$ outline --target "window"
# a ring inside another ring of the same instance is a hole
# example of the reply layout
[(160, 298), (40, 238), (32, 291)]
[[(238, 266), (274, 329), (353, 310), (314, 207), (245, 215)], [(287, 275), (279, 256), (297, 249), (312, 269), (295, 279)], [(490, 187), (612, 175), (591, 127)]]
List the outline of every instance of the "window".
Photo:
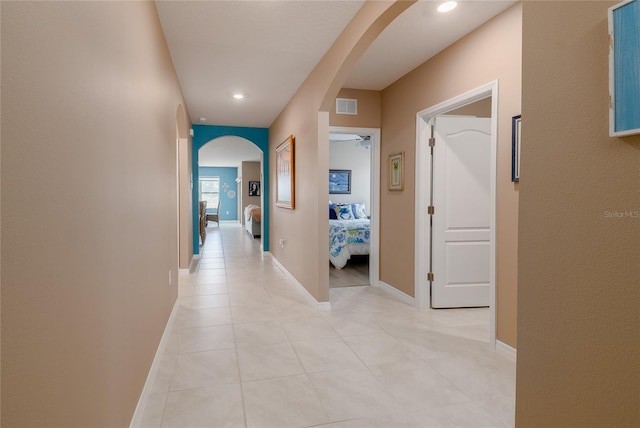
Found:
[(200, 187), (199, 185), (200, 193), (200, 201), (207, 201), (207, 209), (211, 209), (217, 207), (219, 199), (220, 185), (220, 177), (205, 177), (199, 179)]

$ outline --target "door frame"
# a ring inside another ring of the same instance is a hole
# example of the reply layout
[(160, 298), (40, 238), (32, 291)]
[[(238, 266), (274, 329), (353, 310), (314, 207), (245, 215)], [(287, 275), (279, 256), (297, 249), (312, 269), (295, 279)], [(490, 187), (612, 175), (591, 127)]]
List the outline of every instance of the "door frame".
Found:
[(430, 203), (431, 175), (431, 158), (429, 140), (431, 136), (430, 127), (436, 117), (461, 107), (486, 98), (491, 97), (491, 166), (490, 189), (490, 273), (489, 296), (490, 308), (489, 344), (494, 350), (496, 345), (496, 243), (497, 159), (498, 124), (498, 92), (499, 82), (496, 80), (416, 113), (416, 130), (415, 219), (416, 238), (415, 243), (415, 293), (417, 306), (423, 309), (430, 307), (431, 300), (429, 282), (426, 278), (430, 267), (423, 261), (431, 259), (429, 216), (427, 209)]
[(329, 126), (329, 133), (339, 133), (365, 135), (369, 135), (371, 143), (370, 173), (371, 177), (370, 194), (370, 211), (371, 215), (370, 230), (369, 276), (370, 285), (374, 287), (379, 287), (380, 283), (379, 278), (379, 266), (380, 208), (380, 128), (341, 127)]

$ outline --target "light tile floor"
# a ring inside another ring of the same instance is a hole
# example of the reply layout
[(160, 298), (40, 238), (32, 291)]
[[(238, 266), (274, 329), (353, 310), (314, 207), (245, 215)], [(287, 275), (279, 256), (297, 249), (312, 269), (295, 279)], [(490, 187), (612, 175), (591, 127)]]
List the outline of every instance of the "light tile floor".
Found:
[(331, 288), (357, 286), (370, 284), (369, 277), (369, 263), (368, 256), (364, 256), (353, 256), (342, 269), (336, 269), (333, 265), (329, 264), (329, 285)]
[(270, 260), (261, 256), (258, 240), (254, 240), (237, 224), (224, 223), (209, 229), (201, 260), (194, 272), (180, 275), (179, 305), (163, 349), (159, 350), (160, 364), (150, 392), (146, 397), (141, 427), (349, 427), (508, 427), (514, 424), (515, 362), (488, 348), (488, 312), (484, 309), (434, 311), (417, 309), (395, 300), (380, 289), (368, 286), (331, 289), (331, 311), (319, 312)]

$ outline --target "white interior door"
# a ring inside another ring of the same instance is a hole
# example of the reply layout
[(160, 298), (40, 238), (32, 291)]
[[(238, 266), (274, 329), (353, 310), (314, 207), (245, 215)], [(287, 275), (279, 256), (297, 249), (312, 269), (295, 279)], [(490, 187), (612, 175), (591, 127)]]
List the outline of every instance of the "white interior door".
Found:
[(435, 122), (435, 146), (433, 152), (432, 204), (436, 210), (432, 218), (432, 269), (433, 273), (431, 307), (436, 308), (490, 306), (490, 269), (492, 244), (491, 239), (491, 139), (491, 118), (452, 117), (438, 116)]

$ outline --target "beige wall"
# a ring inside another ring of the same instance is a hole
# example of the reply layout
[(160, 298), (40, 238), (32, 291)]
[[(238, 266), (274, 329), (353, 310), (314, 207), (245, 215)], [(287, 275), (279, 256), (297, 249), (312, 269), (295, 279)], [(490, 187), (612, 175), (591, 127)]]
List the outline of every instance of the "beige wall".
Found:
[(342, 88), (336, 98), (345, 98), (358, 100), (358, 111), (357, 115), (335, 114), (335, 102), (329, 113), (329, 122), (331, 126), (344, 127), (380, 128), (381, 120), (381, 92), (378, 91), (350, 89)]
[[(531, 1), (524, 3), (523, 64), (523, 112), (519, 250), (517, 395), (516, 426), (523, 427), (636, 427), (640, 425), (640, 260), (640, 137), (608, 138), (608, 57), (607, 8), (617, 2), (575, 1), (559, 2)], [(630, 212), (631, 216), (617, 218), (616, 213)]]
[(517, 4), (385, 89), (382, 94), (382, 118), (381, 159), (385, 160), (392, 153), (405, 151), (405, 190), (401, 192), (387, 191), (388, 174), (386, 168), (381, 168), (381, 224), (380, 279), (409, 295), (414, 296), (415, 152), (416, 128), (416, 113), (441, 102), (498, 79), (499, 83), (498, 117), (497, 230), (497, 339), (516, 347), (516, 309), (518, 188), (510, 181), (511, 155), (511, 117), (521, 113), (521, 5)]
[[(328, 229), (327, 206), (328, 196), (327, 175), (328, 167), (329, 111), (335, 108), (335, 98), (354, 65), (381, 31), (397, 16), (411, 5), (412, 1), (391, 2), (377, 1), (365, 3), (302, 85), (269, 129), (269, 141), (270, 159), (275, 159), (275, 148), (292, 133), (295, 138), (295, 211), (274, 206), (276, 191), (271, 192), (270, 209), (270, 251), (318, 302), (327, 302), (329, 297)], [(277, 182), (274, 162), (269, 165), (272, 184)], [(286, 240), (283, 248), (278, 245), (280, 238)]]
[(490, 97), (484, 99), (451, 111), (446, 113), (448, 115), (465, 115), (478, 117), (485, 118), (490, 118), (492, 113), (491, 111), (492, 107), (492, 98)]
[(176, 110), (177, 138), (178, 142), (177, 151), (178, 174), (177, 178), (178, 182), (178, 205), (179, 209), (178, 218), (179, 224), (178, 228), (179, 250), (179, 267), (182, 269), (188, 269), (193, 257), (193, 234), (192, 197), (191, 186), (192, 176), (192, 141), (190, 135), (190, 127), (188, 115), (184, 106), (181, 103)]
[[(261, 166), (260, 162), (255, 162), (243, 161), (241, 164), (241, 172), (242, 182), (241, 199), (242, 203), (239, 211), (240, 223), (245, 224), (244, 213), (244, 208), (250, 204), (261, 206), (261, 196), (249, 196), (249, 181), (256, 181), (261, 182), (260, 176)], [(262, 193), (262, 186), (261, 191)]]
[[(178, 242), (177, 237), (176, 111), (183, 100), (153, 2), (2, 2), (2, 351), (2, 422), (7, 426), (121, 426), (129, 424), (161, 336), (177, 295)], [(173, 286), (168, 285), (168, 271), (173, 273)]]
[(192, 173), (192, 141), (188, 138), (180, 138), (178, 142), (178, 165), (179, 171), (178, 175), (179, 191), (179, 265), (180, 269), (188, 269), (193, 257), (193, 238), (192, 193), (191, 189)]
[(260, 181), (260, 173), (261, 169), (260, 166), (260, 162), (253, 162), (243, 161), (241, 165), (242, 175), (243, 190), (242, 191), (244, 200), (243, 205), (245, 206), (249, 204), (252, 204), (260, 206), (260, 196), (249, 196), (249, 181)]

